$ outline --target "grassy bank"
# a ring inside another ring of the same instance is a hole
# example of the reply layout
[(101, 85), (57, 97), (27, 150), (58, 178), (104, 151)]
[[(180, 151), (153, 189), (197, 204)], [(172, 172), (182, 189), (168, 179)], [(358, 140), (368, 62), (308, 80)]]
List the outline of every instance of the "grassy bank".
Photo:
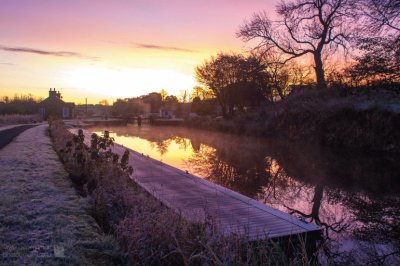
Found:
[(325, 91), (305, 91), (294, 94), (282, 101), (252, 113), (237, 113), (232, 120), (218, 120), (201, 117), (186, 122), (186, 126), (252, 136), (265, 137), (281, 137), (293, 141), (307, 141), (321, 144), (335, 148), (374, 152), (372, 151), (400, 153), (400, 94), (395, 91), (338, 89)]
[(37, 126), (22, 133), (12, 142), (0, 150), (0, 265), (104, 265), (117, 264), (121, 262), (119, 253), (114, 247), (114, 241), (109, 237), (101, 233), (98, 226), (93, 218), (86, 213), (90, 206), (87, 200), (78, 196), (67, 174), (51, 146), (50, 139), (45, 135), (47, 126)]
[(127, 153), (121, 159), (111, 152), (112, 139), (105, 133), (103, 137), (92, 135), (90, 147), (84, 144), (84, 136), (81, 131), (77, 136), (72, 135), (60, 121), (52, 121), (50, 125), (52, 139), (62, 161), (81, 194), (89, 199), (93, 215), (104, 231), (113, 235), (129, 258), (131, 264), (160, 265), (267, 265), (286, 265), (290, 264), (301, 265), (309, 265), (311, 260), (306, 254), (304, 250), (300, 249), (290, 256), (283, 251), (283, 247), (278, 246), (267, 239), (256, 244), (247, 242), (245, 236), (237, 235), (227, 237), (220, 234), (211, 220), (196, 224), (187, 222), (174, 212), (162, 205), (154, 198), (134, 183), (129, 177), (131, 170), (126, 164), (127, 160)]

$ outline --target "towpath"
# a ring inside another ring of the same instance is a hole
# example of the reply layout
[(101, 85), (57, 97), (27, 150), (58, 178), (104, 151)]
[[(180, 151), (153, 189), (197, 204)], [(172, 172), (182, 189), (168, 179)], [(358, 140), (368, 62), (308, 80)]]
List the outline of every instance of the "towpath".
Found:
[(17, 136), (24, 131), (37, 125), (32, 124), (29, 124), (25, 125), (17, 125), (0, 127), (0, 149), (7, 145), (9, 143)]
[(111, 243), (107, 237), (98, 232), (101, 231), (92, 217), (88, 215), (89, 204), (86, 199), (78, 196), (67, 174), (53, 149), (49, 138), (46, 134), (47, 125), (39, 125), (23, 132), (10, 143), (0, 150), (0, 265), (108, 265), (113, 264), (114, 252)]

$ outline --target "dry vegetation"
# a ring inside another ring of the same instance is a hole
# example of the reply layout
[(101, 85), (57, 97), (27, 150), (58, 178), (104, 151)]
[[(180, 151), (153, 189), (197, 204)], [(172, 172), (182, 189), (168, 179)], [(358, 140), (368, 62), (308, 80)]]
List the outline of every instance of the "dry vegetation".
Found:
[(8, 114), (4, 115), (0, 115), (0, 125), (19, 124), (24, 124), (29, 123), (36, 122), (40, 120), (39, 115), (15, 114)]
[(88, 197), (92, 205), (92, 214), (103, 229), (114, 236), (133, 264), (158, 265), (284, 265), (292, 264), (299, 265), (309, 265), (311, 260), (301, 248), (289, 256), (282, 248), (268, 240), (251, 243), (247, 242), (243, 236), (237, 236), (225, 237), (219, 234), (211, 221), (198, 224), (189, 223), (167, 208), (138, 186), (129, 177), (130, 169), (126, 164), (127, 154), (120, 159), (108, 148), (113, 144), (106, 131), (102, 138), (92, 134), (91, 147), (84, 144), (84, 136), (81, 131), (75, 136), (68, 131), (63, 123), (59, 121), (51, 121), (50, 130), (55, 148), (81, 194)]

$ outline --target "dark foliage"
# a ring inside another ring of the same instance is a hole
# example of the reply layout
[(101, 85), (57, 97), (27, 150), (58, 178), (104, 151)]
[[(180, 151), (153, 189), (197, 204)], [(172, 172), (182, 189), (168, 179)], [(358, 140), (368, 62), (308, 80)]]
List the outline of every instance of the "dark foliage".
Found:
[(258, 106), (261, 102), (271, 98), (272, 91), (268, 84), (268, 76), (264, 69), (265, 69), (260, 60), (253, 56), (246, 57), (238, 54), (227, 54), (221, 53), (196, 68), (196, 79), (208, 89), (217, 100), (220, 106), (223, 116), (227, 118), (233, 116), (235, 109), (243, 110), (245, 106), (249, 107)]
[(0, 100), (0, 114), (34, 114), (38, 113), (38, 108), (39, 110), (38, 102), (41, 100), (35, 98), (31, 95), (24, 95), (20, 96), (15, 96), (12, 98), (6, 96), (1, 99), (3, 100)]
[(400, 36), (396, 38), (397, 37), (386, 37), (364, 38), (359, 41), (359, 49), (364, 53), (360, 56), (356, 57), (356, 64), (350, 68), (346, 69), (351, 78), (358, 83), (370, 85), (388, 85), (396, 83), (400, 83)]

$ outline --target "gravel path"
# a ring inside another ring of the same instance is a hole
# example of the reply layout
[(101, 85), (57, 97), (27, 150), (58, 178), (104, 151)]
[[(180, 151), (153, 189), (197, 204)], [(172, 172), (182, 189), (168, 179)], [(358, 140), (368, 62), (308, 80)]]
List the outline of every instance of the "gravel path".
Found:
[(117, 257), (110, 239), (100, 233), (100, 230), (92, 217), (88, 215), (89, 204), (86, 199), (78, 196), (70, 181), (68, 176), (51, 145), (50, 139), (46, 135), (46, 124), (28, 129), (22, 133), (0, 151), (0, 265), (108, 265), (119, 264)]
[(4, 130), (18, 126), (20, 125), (16, 124), (14, 125), (0, 125), (0, 131)]
[(20, 125), (18, 126), (14, 126), (7, 128), (0, 128), (0, 149), (7, 145), (9, 143), (17, 136), (24, 131), (37, 125)]

